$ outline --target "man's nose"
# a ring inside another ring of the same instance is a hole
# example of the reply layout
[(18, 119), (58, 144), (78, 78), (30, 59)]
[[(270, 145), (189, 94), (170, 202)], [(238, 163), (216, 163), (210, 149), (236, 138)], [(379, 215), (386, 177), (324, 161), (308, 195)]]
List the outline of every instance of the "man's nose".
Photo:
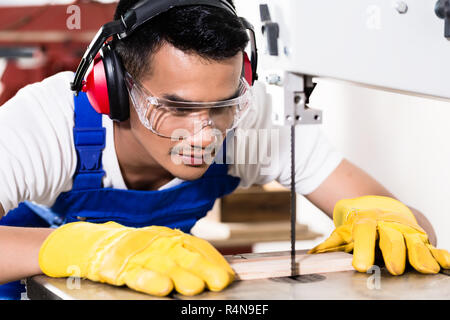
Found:
[(194, 126), (194, 131), (195, 133), (191, 136), (187, 138), (187, 142), (193, 147), (201, 148), (205, 148), (216, 141), (216, 130), (212, 127), (212, 122), (209, 116), (209, 108), (201, 112), (198, 117), (195, 121)]
[(193, 147), (201, 148), (205, 148), (207, 147), (216, 141), (216, 137), (214, 134), (216, 130), (211, 126), (211, 122), (204, 122), (206, 123), (202, 123), (201, 130), (195, 133), (195, 134), (187, 138), (189, 144)]

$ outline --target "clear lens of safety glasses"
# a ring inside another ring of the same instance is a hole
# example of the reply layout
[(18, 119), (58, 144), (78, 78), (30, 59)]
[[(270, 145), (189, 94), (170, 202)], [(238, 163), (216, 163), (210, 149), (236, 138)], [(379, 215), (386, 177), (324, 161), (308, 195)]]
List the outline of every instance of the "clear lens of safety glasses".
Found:
[(196, 134), (209, 125), (223, 135), (229, 130), (234, 129), (250, 108), (251, 103), (253, 100), (252, 91), (249, 85), (244, 78), (241, 78), (236, 98), (228, 100), (213, 102), (185, 102), (173, 101), (156, 97), (149, 92), (142, 84), (135, 80), (126, 72), (126, 84), (132, 101), (138, 115), (143, 125), (156, 134), (163, 137), (175, 139), (182, 139)]

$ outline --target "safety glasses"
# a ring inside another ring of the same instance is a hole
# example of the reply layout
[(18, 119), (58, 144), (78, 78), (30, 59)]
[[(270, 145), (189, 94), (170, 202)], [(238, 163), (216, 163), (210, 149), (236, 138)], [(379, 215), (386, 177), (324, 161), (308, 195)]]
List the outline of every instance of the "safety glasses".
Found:
[(210, 127), (215, 129), (223, 135), (229, 130), (234, 129), (242, 118), (247, 114), (253, 100), (253, 96), (251, 88), (244, 78), (240, 79), (237, 97), (229, 100), (210, 102), (187, 102), (173, 101), (161, 98), (155, 96), (138, 81), (134, 79), (127, 71), (124, 78), (134, 107), (143, 125), (154, 133), (162, 137), (180, 140), (197, 134), (206, 127)]

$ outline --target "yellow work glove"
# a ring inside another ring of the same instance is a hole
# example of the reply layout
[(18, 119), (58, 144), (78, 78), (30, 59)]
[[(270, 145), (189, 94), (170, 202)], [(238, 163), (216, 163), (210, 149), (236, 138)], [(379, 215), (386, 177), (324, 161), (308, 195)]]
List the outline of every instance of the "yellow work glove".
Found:
[(39, 265), (45, 274), (52, 277), (67, 277), (73, 275), (74, 270), (79, 270), (79, 276), (93, 281), (102, 282), (118, 286), (125, 285), (135, 290), (158, 296), (168, 295), (173, 289), (184, 295), (194, 295), (203, 291), (206, 285), (211, 291), (220, 291), (230, 284), (234, 278), (234, 272), (224, 258), (211, 244), (204, 240), (167, 227), (153, 226), (142, 228), (128, 228), (114, 222), (99, 224), (84, 222), (73, 222), (65, 225), (55, 230), (44, 242), (40, 249), (39, 256)]
[(364, 196), (353, 199), (345, 199), (338, 201), (334, 208), (333, 218), (336, 228), (327, 240), (312, 249), (307, 253), (317, 253), (337, 251), (353, 252), (353, 267), (360, 272), (365, 272), (374, 264), (377, 239), (387, 269), (393, 275), (403, 274), (407, 255), (410, 264), (418, 271), (422, 273), (438, 273), (441, 267), (445, 269), (450, 269), (450, 255), (448, 251), (434, 248), (429, 242), (427, 234), (418, 224), (414, 216), (408, 207), (399, 201), (392, 198), (379, 196)]

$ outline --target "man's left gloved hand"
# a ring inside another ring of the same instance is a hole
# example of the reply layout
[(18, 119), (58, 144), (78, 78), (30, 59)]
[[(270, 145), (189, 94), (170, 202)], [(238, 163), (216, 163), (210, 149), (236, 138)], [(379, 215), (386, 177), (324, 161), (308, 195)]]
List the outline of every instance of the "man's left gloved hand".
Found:
[(403, 274), (407, 255), (410, 264), (418, 271), (422, 273), (438, 273), (441, 267), (445, 269), (450, 269), (450, 253), (443, 249), (437, 249), (430, 244), (426, 233), (418, 224), (414, 216), (408, 207), (399, 201), (392, 198), (379, 196), (364, 196), (353, 199), (344, 199), (337, 202), (334, 209), (333, 218), (336, 228), (327, 240), (312, 249), (307, 253), (317, 253), (337, 251), (353, 252), (353, 267), (360, 272), (365, 272), (374, 264), (377, 239), (379, 239), (379, 244), (385, 264), (389, 272), (393, 275)]
[(213, 291), (221, 291), (232, 282), (235, 274), (225, 259), (211, 244), (204, 240), (184, 233), (182, 231), (161, 226), (152, 226), (141, 228), (126, 227), (114, 222), (99, 224), (84, 222), (72, 222), (57, 229), (44, 241), (39, 253), (39, 265), (45, 274), (52, 277), (65, 277), (72, 276), (75, 268), (79, 271), (77, 276), (91, 280), (119, 286), (126, 285), (135, 290), (158, 296), (168, 295), (173, 289), (184, 295), (194, 295), (203, 291), (205, 286)]

